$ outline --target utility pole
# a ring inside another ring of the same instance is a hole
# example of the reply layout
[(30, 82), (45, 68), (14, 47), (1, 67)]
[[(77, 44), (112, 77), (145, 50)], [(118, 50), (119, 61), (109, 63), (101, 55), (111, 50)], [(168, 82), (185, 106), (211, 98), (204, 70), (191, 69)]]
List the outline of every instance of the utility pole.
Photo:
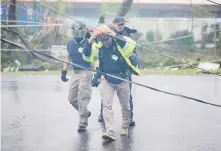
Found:
[(15, 20), (16, 22), (16, 0), (10, 0), (10, 2), (8, 10), (8, 17), (9, 23), (7, 24), (16, 24)]
[[(10, 0), (10, 3), (8, 9), (8, 20), (9, 20), (7, 24), (11, 25), (15, 25), (16, 24), (15, 20), (16, 22), (16, 0)], [(10, 48), (8, 49), (12, 49), (15, 47), (11, 45), (7, 46)], [(10, 33), (9, 35), (10, 39), (14, 39), (14, 38)], [(11, 53), (10, 55), (12, 55)]]
[(191, 8), (191, 35), (193, 32), (193, 9), (192, 0), (190, 0)]
[(133, 2), (133, 0), (123, 0), (121, 4), (120, 10), (118, 11), (117, 16), (121, 16), (125, 17), (126, 15), (131, 9)]
[(215, 32), (215, 56), (217, 56), (216, 48), (217, 44), (217, 32)]
[[(191, 8), (191, 34), (193, 34), (193, 7), (192, 0), (190, 0)], [(193, 47), (194, 49), (194, 35), (193, 37), (193, 42), (191, 47), (191, 51), (194, 51)]]

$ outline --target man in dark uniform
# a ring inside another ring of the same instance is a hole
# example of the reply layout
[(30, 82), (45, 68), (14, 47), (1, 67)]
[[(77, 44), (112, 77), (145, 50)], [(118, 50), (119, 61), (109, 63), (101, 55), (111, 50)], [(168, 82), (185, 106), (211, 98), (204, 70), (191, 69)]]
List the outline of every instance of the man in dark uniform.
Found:
[[(140, 75), (139, 69), (132, 65), (129, 59), (129, 57), (132, 53), (136, 47), (136, 43), (130, 38), (125, 36), (117, 36), (125, 40), (120, 40), (113, 37), (117, 34), (107, 26), (103, 24), (97, 28), (96, 35), (92, 35), (88, 42), (85, 46), (84, 51), (84, 59), (89, 62), (94, 62), (95, 55), (97, 55), (99, 62), (99, 70), (105, 73), (113, 75), (120, 77), (127, 80), (129, 75), (128, 70), (130, 70), (136, 75)], [(123, 136), (128, 135), (128, 132), (130, 120), (130, 108), (129, 104), (130, 92), (130, 87), (128, 83), (124, 81), (105, 75), (98, 74), (96, 78), (100, 80), (101, 94), (101, 98), (103, 105), (103, 114), (106, 131), (102, 136), (103, 139), (108, 140), (116, 140), (114, 126), (113, 128), (114, 123), (114, 119), (112, 107), (113, 102), (114, 92), (116, 91), (120, 102), (121, 108), (122, 118), (121, 135)], [(91, 43), (95, 38), (97, 39), (96, 43)], [(109, 35), (105, 34), (108, 33)]]
[[(70, 103), (79, 113), (79, 117), (78, 132), (83, 132), (85, 131), (87, 126), (88, 126), (88, 118), (90, 117), (91, 113), (91, 112), (87, 110), (87, 107), (90, 101), (91, 97), (92, 89), (91, 85), (92, 73), (88, 71), (73, 65), (72, 67), (74, 72), (73, 73), (70, 82), (68, 99)], [(89, 40), (84, 37), (88, 34), (88, 31), (85, 25), (80, 23), (75, 22), (71, 28), (73, 32), (73, 39), (67, 43), (67, 50), (68, 52), (65, 58), (66, 62), (72, 62), (82, 66), (86, 68), (90, 68), (92, 64), (88, 62), (83, 59), (83, 48), (87, 42)], [(66, 77), (67, 71), (69, 64), (65, 62), (63, 67), (61, 78), (63, 82), (69, 81)]]

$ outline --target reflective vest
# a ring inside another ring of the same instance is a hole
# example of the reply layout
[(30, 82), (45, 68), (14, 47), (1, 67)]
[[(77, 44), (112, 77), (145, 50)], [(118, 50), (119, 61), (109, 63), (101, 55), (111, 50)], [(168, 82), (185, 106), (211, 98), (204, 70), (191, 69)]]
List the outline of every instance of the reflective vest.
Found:
[[(115, 31), (116, 34), (117, 32), (117, 35), (120, 35), (132, 38), (131, 35), (131, 33), (136, 33), (138, 32), (134, 29), (131, 29), (125, 26), (123, 30), (121, 31), (117, 31), (114, 27), (110, 28)], [(133, 66), (137, 67), (138, 63), (137, 54), (135, 50), (136, 49), (136, 47), (131, 55), (130, 55), (129, 59)], [(130, 71), (131, 73), (131, 70)]]
[[(141, 74), (139, 69), (130, 62), (129, 57), (132, 53), (135, 48), (136, 44), (131, 38), (123, 36), (123, 38), (130, 42), (126, 42), (125, 46), (122, 48), (118, 45), (116, 43), (116, 49), (118, 52), (118, 54), (112, 54), (112, 56), (109, 56), (109, 58), (108, 63), (105, 64), (113, 65), (110, 67), (106, 67), (113, 71), (114, 69), (115, 68), (116, 70), (117, 71), (120, 67), (117, 68), (116, 66), (120, 66), (118, 65), (120, 64), (113, 64), (109, 62), (109, 61), (118, 60), (119, 57), (121, 57), (123, 61), (123, 65), (125, 65), (126, 64), (129, 69), (130, 69), (132, 73), (136, 75), (140, 75)], [(84, 59), (85, 60), (92, 63), (94, 60), (95, 56), (98, 56), (98, 53), (101, 48), (102, 50), (102, 43), (100, 42), (96, 43), (95, 42), (92, 46), (92, 53), (91, 51), (90, 56), (85, 56), (83, 57)], [(104, 59), (104, 62), (108, 60), (106, 60)], [(107, 70), (109, 69), (104, 69)], [(114, 66), (116, 67), (112, 67)], [(112, 59), (114, 60), (111, 60)], [(122, 67), (121, 68), (122, 70)]]

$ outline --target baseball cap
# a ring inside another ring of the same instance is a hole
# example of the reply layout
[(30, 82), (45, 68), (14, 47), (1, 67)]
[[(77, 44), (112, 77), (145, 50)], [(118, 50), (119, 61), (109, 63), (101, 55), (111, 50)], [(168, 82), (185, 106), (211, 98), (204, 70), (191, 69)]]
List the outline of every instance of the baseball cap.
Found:
[(115, 17), (116, 18), (112, 21), (114, 22), (112, 23), (119, 24), (117, 25), (125, 23), (125, 21), (124, 17), (120, 16), (119, 16)]

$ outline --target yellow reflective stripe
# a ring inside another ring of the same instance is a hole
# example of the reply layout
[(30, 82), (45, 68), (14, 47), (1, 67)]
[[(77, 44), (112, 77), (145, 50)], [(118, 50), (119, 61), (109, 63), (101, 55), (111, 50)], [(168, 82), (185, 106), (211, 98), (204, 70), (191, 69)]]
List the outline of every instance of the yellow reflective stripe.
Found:
[(122, 49), (124, 53), (123, 52), (124, 55), (122, 56), (129, 57), (135, 48), (136, 46), (136, 42), (131, 39), (131, 38), (123, 36), (123, 38), (127, 41), (124, 47), (125, 48), (120, 48)]
[(102, 43), (99, 41), (98, 43), (94, 42), (96, 43), (93, 43), (92, 47), (97, 47), (98, 49), (102, 47)]
[(91, 63), (94, 61), (93, 57), (91, 57), (92, 55), (89, 57), (88, 57), (83, 54), (84, 55), (82, 55), (84, 60)]
[(137, 75), (141, 75), (141, 73), (139, 69), (132, 65), (129, 59), (128, 58), (124, 58), (127, 63), (133, 70), (136, 74)]
[(98, 48), (94, 46), (93, 48), (92, 46), (92, 52), (91, 57), (93, 58), (97, 58), (99, 50)]
[[(118, 50), (125, 60), (126, 62), (129, 66), (129, 67), (133, 69), (133, 70), (136, 74), (134, 75), (141, 75), (141, 73), (139, 69), (132, 65), (129, 59), (129, 58), (124, 55), (124, 51), (122, 50), (120, 46), (119, 47), (117, 44)], [(132, 51), (133, 53), (133, 50)], [(130, 54), (129, 53), (129, 55), (130, 55)]]
[(91, 57), (94, 59), (98, 58), (98, 55), (99, 49), (97, 44), (93, 44), (92, 46), (92, 50)]

